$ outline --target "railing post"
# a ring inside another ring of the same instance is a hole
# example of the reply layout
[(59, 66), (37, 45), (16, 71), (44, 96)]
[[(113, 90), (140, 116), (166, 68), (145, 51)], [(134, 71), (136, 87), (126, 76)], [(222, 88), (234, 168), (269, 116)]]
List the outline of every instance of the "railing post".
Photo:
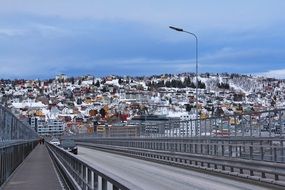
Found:
[(89, 183), (88, 182), (86, 176), (87, 176), (86, 173), (87, 173), (85, 165), (82, 165), (82, 185), (83, 189), (86, 189), (87, 186), (85, 185)]
[(266, 178), (265, 172), (262, 172), (262, 176), (260, 177), (265, 178)]
[(221, 153), (223, 157), (224, 155), (224, 141), (222, 141), (221, 150), (222, 148), (221, 152), (222, 151)]
[(250, 158), (252, 161), (253, 157), (253, 145), (251, 141), (250, 150)]
[(98, 189), (99, 188), (98, 184), (99, 186), (98, 181), (98, 176), (93, 170), (93, 187), (92, 185), (93, 189)]
[(210, 123), (209, 126), (210, 124), (210, 137), (212, 137), (212, 119), (211, 118), (209, 119)]
[[(243, 122), (241, 123), (241, 127), (242, 137), (244, 137), (245, 129), (245, 125), (244, 127), (245, 123)], [(241, 121), (244, 121), (245, 121), (243, 114), (241, 117), (242, 118)]]
[(207, 155), (210, 155), (210, 146), (208, 141), (207, 148)]
[[(269, 137), (271, 137), (271, 115), (269, 114), (269, 124), (268, 123)], [(270, 113), (270, 112), (269, 112)]]
[(285, 158), (284, 159), (285, 156), (284, 154), (285, 150), (284, 152), (285, 145), (283, 140), (282, 139), (280, 144), (281, 146), (281, 161), (284, 162)]
[(277, 148), (275, 147), (273, 148), (274, 156), (274, 162), (277, 162)]
[(218, 151), (217, 150), (218, 147), (216, 143), (217, 143), (217, 141), (214, 145), (214, 155), (216, 156)]
[(279, 180), (279, 175), (277, 174), (275, 174), (275, 180)]
[(101, 177), (102, 181), (102, 190), (107, 190), (107, 180), (105, 178)]
[(272, 141), (271, 139), (269, 143), (270, 145), (270, 159), (272, 162), (273, 158), (273, 150), (272, 145)]
[(261, 122), (260, 124), (261, 120), (260, 122), (261, 118), (260, 120), (260, 114), (258, 117), (258, 125), (259, 133), (259, 137), (261, 137)]
[(118, 190), (120, 189), (113, 184), (113, 190)]
[(254, 171), (252, 170), (250, 170), (250, 176), (254, 176)]
[(238, 116), (234, 115), (234, 119), (235, 127), (234, 125), (235, 131), (235, 138), (237, 135), (237, 122), (236, 117)]
[(89, 189), (87, 190), (92, 189), (92, 174), (91, 170), (87, 167), (87, 171), (86, 169), (87, 173), (87, 179), (86, 177), (88, 186), (87, 189)]
[(263, 162), (264, 158), (264, 152), (262, 140), (260, 142), (260, 149), (261, 159)]
[[(201, 137), (201, 128), (202, 130), (201, 124), (201, 120), (199, 120), (199, 133), (199, 137)], [(197, 129), (196, 131), (198, 131), (198, 126), (197, 127), (196, 125)], [(196, 122), (197, 124), (198, 124), (198, 122)]]
[(253, 135), (253, 131), (252, 120), (252, 116), (250, 115), (249, 114), (250, 118), (250, 137), (254, 136)]
[(205, 138), (207, 135), (207, 127), (206, 129), (207, 125), (206, 120), (205, 118), (204, 123), (205, 127), (204, 128), (205, 132), (204, 130)]
[(280, 137), (282, 137), (283, 129), (282, 120), (281, 115), (281, 111), (278, 112), (279, 118), (279, 122), (280, 130), (279, 128)]
[(191, 126), (190, 130), (191, 134), (191, 137), (193, 137), (193, 122), (194, 121), (190, 120), (190, 124)]

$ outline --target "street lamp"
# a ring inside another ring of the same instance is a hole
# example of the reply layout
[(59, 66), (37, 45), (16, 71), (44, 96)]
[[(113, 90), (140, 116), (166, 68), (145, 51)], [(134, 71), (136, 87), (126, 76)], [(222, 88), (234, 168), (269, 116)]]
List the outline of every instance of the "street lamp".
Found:
[[(179, 32), (182, 32), (187, 33), (195, 37), (196, 43), (196, 122), (197, 122), (198, 122), (198, 38), (194, 33), (183, 30), (183, 29), (171, 26), (169, 26), (169, 28)], [(197, 123), (196, 123), (196, 133), (197, 131)], [(195, 134), (197, 135), (197, 133)]]

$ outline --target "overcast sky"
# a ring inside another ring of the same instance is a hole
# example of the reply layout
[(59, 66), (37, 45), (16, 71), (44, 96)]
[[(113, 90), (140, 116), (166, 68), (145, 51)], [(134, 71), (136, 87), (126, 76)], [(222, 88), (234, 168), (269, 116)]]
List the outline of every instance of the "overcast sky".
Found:
[(285, 0), (279, 0), (201, 0), (197, 1), (187, 0), (92, 0), (50, 0), (46, 1), (36, 0), (1, 0), (0, 5), (0, 78), (51, 78), (58, 74), (64, 73), (70, 76), (76, 76), (89, 74), (97, 76), (116, 75), (148, 75), (166, 73), (195, 72), (195, 39), (190, 35), (173, 31), (168, 28), (169, 24), (180, 27), (197, 34), (199, 41), (199, 72), (208, 72), (253, 73), (280, 78), (285, 78)]

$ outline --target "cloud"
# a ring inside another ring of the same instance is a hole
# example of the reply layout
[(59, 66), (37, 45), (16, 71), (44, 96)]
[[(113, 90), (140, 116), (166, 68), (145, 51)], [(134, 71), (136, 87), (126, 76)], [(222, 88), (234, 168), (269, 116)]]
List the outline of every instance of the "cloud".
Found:
[(66, 37), (72, 34), (72, 32), (68, 30), (63, 28), (64, 27), (60, 27), (52, 25), (45, 24), (39, 23), (34, 23), (30, 25), (30, 32), (37, 33), (41, 35), (41, 36), (45, 38), (46, 37)]
[(270, 78), (285, 79), (285, 69), (279, 69), (275, 70), (270, 70), (266, 72), (259, 73), (255, 73), (256, 76), (262, 76)]
[(2, 15), (8, 14), (12, 15), (19, 14), (29, 14), (33, 15), (57, 17), (71, 19), (88, 19), (111, 20), (121, 20), (144, 23), (151, 23), (155, 25), (166, 26), (169, 24), (178, 24), (193, 30), (211, 28), (219, 28), (231, 30), (261, 27), (273, 23), (284, 21), (283, 12), (282, 8), (285, 4), (284, 0), (274, 0), (274, 3), (266, 0), (255, 0), (249, 1), (245, 0), (235, 1), (220, 0), (218, 1), (206, 0), (200, 1), (180, 0), (176, 2), (169, 0), (159, 0), (155, 1), (151, 0), (138, 1), (128, 0), (108, 0), (104, 1), (86, 0), (83, 2), (76, 0), (51, 0), (47, 1), (29, 0), (10, 0), (1, 2), (0, 11)]
[(30, 0), (9, 0), (1, 3), (0, 12), (0, 76), (13, 77), (35, 77), (39, 76), (46, 77), (61, 73), (76, 75), (87, 73), (93, 74), (148, 74), (191, 71), (195, 71), (195, 40), (188, 36), (169, 30), (168, 25), (175, 25), (197, 33), (199, 38), (199, 72), (226, 72), (259, 73), (281, 67), (285, 59), (284, 22), (283, 12), (281, 8), (285, 1), (276, 0), (272, 2), (256, 0), (231, 2), (223, 0), (217, 1), (204, 0), (203, 3), (195, 1), (181, 0), (175, 2), (168, 0), (163, 0), (154, 1), (148, 0), (137, 2), (129, 0), (118, 1), (114, 0), (101, 1), (87, 0), (83, 3), (76, 0), (61, 1), (53, 0), (46, 1)]
[(17, 36), (24, 36), (27, 32), (27, 31), (23, 29), (7, 28), (1, 28), (0, 31), (0, 36), (14, 37)]

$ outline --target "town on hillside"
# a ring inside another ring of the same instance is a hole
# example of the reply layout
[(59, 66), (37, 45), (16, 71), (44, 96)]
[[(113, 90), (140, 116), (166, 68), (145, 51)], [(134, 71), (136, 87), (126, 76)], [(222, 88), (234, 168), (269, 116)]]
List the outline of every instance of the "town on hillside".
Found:
[[(285, 103), (285, 81), (276, 79), (224, 73), (220, 74), (204, 73), (198, 76), (198, 85), (194, 73), (182, 73), (180, 74), (166, 74), (151, 76), (132, 77), (128, 76), (118, 76), (96, 77), (92, 76), (70, 77), (63, 74), (57, 76), (53, 79), (45, 80), (22, 80), (18, 79), (12, 80), (0, 80), (0, 102), (10, 109), (18, 118), (27, 123), (41, 136), (81, 135), (115, 136), (140, 136), (142, 126), (155, 126), (169, 122), (180, 122), (197, 118), (202, 119), (252, 113), (275, 109), (283, 108)], [(190, 128), (192, 134), (199, 133), (200, 129)], [(163, 135), (172, 133), (164, 128)], [(153, 127), (148, 127), (148, 131), (158, 130)], [(229, 125), (237, 125), (239, 121), (229, 123)], [(195, 94), (198, 89), (198, 100)], [(272, 130), (265, 127), (261, 130)], [(277, 128), (272, 131), (277, 133)], [(198, 107), (198, 115), (195, 114)], [(181, 127), (176, 124), (176, 128)]]

